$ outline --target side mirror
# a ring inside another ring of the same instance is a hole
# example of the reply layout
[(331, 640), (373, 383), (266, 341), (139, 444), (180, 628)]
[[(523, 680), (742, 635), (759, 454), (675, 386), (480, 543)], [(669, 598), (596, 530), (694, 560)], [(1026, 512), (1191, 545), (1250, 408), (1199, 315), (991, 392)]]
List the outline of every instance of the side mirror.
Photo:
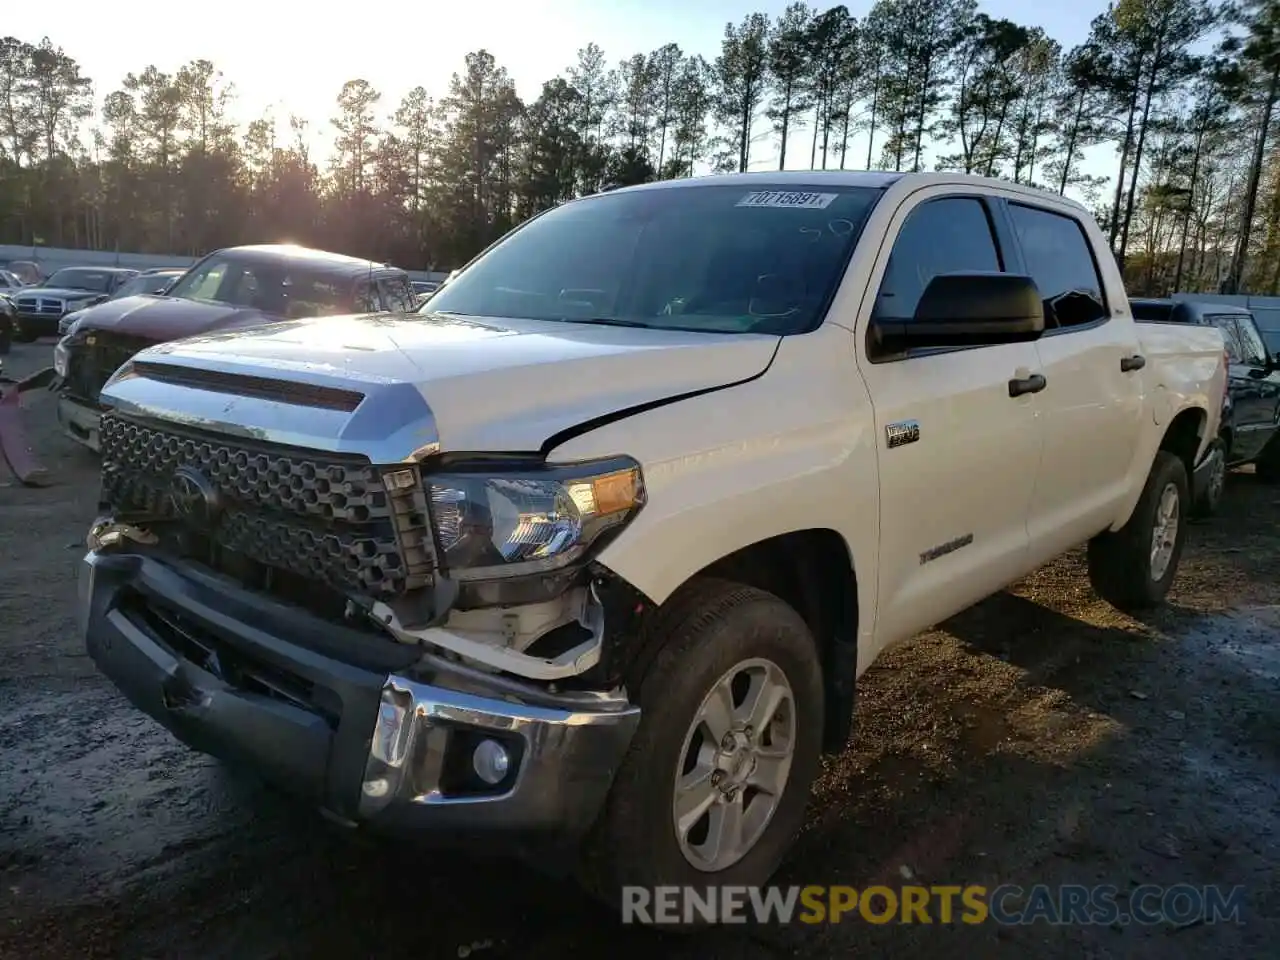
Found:
[(1034, 341), (1045, 331), (1044, 304), (1037, 286), (1030, 276), (992, 272), (939, 274), (929, 282), (919, 300), (911, 320), (875, 321), (872, 328), (882, 348), (890, 353), (922, 348), (979, 346)]

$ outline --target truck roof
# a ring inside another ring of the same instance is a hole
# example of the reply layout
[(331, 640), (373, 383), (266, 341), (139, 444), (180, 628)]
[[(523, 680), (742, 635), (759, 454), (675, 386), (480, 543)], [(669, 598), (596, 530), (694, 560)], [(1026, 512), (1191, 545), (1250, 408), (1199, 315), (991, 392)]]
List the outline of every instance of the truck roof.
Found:
[(777, 170), (709, 175), (661, 181), (619, 188), (617, 192), (691, 188), (701, 186), (728, 185), (740, 184), (746, 187), (757, 187), (764, 184), (781, 185), (792, 183), (798, 186), (813, 187), (828, 184), (832, 186), (859, 186), (882, 190), (901, 181), (912, 181), (919, 187), (934, 185), (971, 185), (997, 189), (1003, 192), (1021, 194), (1031, 199), (1043, 200), (1049, 198), (1087, 212), (1078, 202), (1047, 189), (1000, 179), (953, 172), (907, 172), (854, 170), (826, 171)]
[(344, 277), (355, 277), (369, 272), (380, 273), (393, 272), (400, 273), (404, 271), (387, 264), (292, 244), (258, 244), (223, 248), (218, 253), (233, 255), (240, 259), (262, 263), (282, 264), (303, 262), (310, 268), (318, 272)]

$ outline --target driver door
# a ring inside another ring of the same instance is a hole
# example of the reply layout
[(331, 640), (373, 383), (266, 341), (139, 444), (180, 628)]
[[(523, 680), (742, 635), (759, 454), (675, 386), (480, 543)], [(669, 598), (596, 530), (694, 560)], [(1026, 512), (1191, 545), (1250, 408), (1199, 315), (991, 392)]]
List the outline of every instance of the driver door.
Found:
[[(1043, 444), (1037, 418), (1039, 393), (1011, 394), (1010, 380), (1030, 378), (1038, 361), (1033, 343), (1004, 343), (963, 348), (937, 348), (892, 358), (877, 356), (868, 336), (868, 354), (859, 364), (874, 407), (880, 486), (880, 536), (876, 633), (879, 643), (918, 632), (998, 590), (1027, 572), (1027, 518)], [(871, 313), (874, 320), (910, 321), (923, 291), (934, 275), (956, 272), (1005, 270), (987, 197), (938, 186), (911, 194), (894, 215), (883, 250), (871, 283), (878, 292)]]

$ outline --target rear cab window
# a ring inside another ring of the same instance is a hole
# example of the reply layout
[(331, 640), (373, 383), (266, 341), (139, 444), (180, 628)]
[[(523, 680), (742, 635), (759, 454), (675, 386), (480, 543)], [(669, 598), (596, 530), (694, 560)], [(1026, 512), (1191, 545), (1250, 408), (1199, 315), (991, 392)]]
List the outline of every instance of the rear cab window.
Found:
[(407, 313), (413, 311), (414, 297), (407, 276), (391, 276), (378, 279), (381, 296), (385, 309), (398, 313)]

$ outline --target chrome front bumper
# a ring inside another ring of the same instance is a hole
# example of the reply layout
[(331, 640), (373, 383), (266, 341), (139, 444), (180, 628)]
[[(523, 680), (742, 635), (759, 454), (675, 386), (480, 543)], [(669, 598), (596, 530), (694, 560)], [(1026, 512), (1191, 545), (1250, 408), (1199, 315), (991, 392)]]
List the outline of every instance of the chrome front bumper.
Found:
[(95, 452), (99, 452), (99, 428), (100, 414), (98, 410), (66, 397), (60, 397), (57, 406), (58, 419), (66, 435), (89, 448)]
[[(519, 848), (524, 841), (574, 842), (595, 820), (639, 720), (639, 708), (605, 694), (550, 695), (545, 689), (491, 677), (424, 656), (421, 650), (322, 621), (305, 612), (249, 592), (208, 571), (175, 567), (138, 553), (88, 553), (81, 564), (79, 591), (81, 627), (90, 656), (130, 701), (194, 749), (247, 766), (342, 822), (471, 843), (499, 837)], [(476, 746), (484, 739), (498, 740), (512, 760), (507, 777), (494, 787), (482, 781), (469, 765)]]

